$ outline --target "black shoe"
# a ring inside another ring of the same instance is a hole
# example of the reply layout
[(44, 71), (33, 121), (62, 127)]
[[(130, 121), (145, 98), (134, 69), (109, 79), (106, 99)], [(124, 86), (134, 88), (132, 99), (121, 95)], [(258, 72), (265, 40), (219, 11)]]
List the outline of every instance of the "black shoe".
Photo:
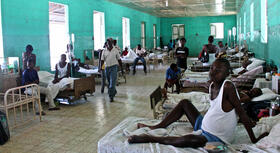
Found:
[(135, 75), (136, 71), (134, 69), (133, 71), (133, 75)]
[(112, 98), (110, 98), (110, 102), (114, 102), (114, 99)]
[(60, 108), (58, 107), (53, 107), (55, 108), (50, 108), (47, 110), (51, 111), (60, 110)]
[(145, 75), (148, 73), (146, 72), (148, 71), (144, 70)]
[[(43, 110), (41, 113), (42, 116), (46, 115), (46, 114)], [(38, 112), (36, 112), (36, 115), (40, 115), (40, 113)]]
[(104, 89), (100, 91), (102, 92), (101, 93), (103, 94), (104, 93)]

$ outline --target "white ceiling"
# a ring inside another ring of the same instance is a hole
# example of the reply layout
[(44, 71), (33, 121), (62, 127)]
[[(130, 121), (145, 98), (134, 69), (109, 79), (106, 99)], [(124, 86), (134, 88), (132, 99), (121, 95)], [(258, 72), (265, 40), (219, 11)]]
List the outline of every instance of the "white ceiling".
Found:
[[(237, 13), (239, 9), (242, 5), (244, 1), (245, 0), (107, 0), (127, 7), (128, 7), (160, 17), (183, 17), (206, 16), (211, 16), (230, 15), (237, 14)], [(166, 1), (168, 1), (168, 6), (166, 5)]]

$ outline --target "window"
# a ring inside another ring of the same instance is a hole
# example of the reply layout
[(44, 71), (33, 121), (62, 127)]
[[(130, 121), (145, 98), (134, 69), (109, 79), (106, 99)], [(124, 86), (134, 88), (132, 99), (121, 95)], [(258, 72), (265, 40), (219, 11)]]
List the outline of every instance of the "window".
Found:
[(246, 17), (246, 12), (244, 12), (244, 25), (243, 29), (244, 27), (243, 33), (244, 31), (244, 40), (246, 40), (246, 20), (247, 22)]
[(172, 39), (179, 39), (185, 37), (185, 25), (183, 24), (173, 24), (172, 27)]
[(224, 39), (224, 23), (211, 23), (210, 26), (210, 35), (214, 36), (215, 39)]
[(250, 40), (253, 41), (254, 41), (254, 3), (252, 3), (250, 7)]
[(123, 29), (123, 48), (127, 47), (130, 48), (130, 20), (127, 18), (123, 17), (122, 19)]
[(61, 4), (57, 3), (49, 2), (49, 34), (50, 50), (50, 54), (51, 70), (55, 70), (55, 64), (59, 62), (61, 54), (65, 54), (67, 49), (67, 47), (66, 47), (70, 40), (69, 35), (69, 30), (68, 11), (68, 6), (66, 5)]
[(153, 36), (154, 48), (158, 47), (157, 46), (157, 40), (156, 29), (156, 25), (154, 23), (153, 28)]
[(105, 26), (104, 13), (102, 12), (94, 11), (93, 17), (94, 39), (94, 48), (95, 50), (102, 49), (104, 45), (105, 41)]
[(267, 43), (267, 33), (268, 27), (267, 23), (268, 25), (267, 20), (267, 0), (261, 0), (261, 42), (263, 43)]
[(242, 29), (242, 20), (240, 16), (239, 23), (239, 33), (241, 37)]
[(2, 27), (2, 20), (1, 5), (2, 1), (0, 0), (0, 58), (3, 57), (4, 57), (3, 42)]
[(146, 46), (146, 35), (145, 22), (142, 22), (141, 25), (141, 43), (143, 48), (147, 47)]

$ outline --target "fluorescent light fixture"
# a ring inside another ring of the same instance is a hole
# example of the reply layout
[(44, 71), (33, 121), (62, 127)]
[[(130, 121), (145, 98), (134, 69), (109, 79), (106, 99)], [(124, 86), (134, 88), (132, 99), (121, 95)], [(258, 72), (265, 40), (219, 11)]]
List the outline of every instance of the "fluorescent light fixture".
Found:
[(168, 7), (168, 0), (166, 0), (166, 7)]

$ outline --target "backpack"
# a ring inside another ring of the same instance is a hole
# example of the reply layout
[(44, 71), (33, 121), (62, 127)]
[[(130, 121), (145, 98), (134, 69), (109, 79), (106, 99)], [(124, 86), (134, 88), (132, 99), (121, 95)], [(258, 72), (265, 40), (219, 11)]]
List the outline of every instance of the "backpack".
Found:
[(0, 145), (4, 145), (9, 139), (10, 138), (10, 134), (7, 120), (6, 114), (0, 111)]

